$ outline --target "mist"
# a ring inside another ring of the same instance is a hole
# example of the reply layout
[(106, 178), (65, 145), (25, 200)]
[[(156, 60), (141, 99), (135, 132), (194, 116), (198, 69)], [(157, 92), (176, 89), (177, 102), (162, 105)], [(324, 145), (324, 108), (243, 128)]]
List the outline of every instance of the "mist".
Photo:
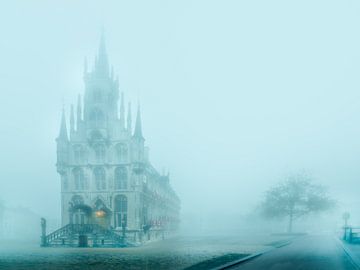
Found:
[[(84, 94), (83, 67), (85, 57), (92, 66), (98, 47), (101, 29), (105, 29), (106, 44), (110, 62), (119, 78), (120, 92), (124, 92), (126, 102), (131, 101), (135, 108), (138, 101), (141, 105), (145, 144), (150, 147), (150, 160), (158, 170), (170, 173), (170, 181), (181, 200), (181, 225), (184, 232), (190, 233), (195, 227), (210, 231), (224, 231), (241, 226), (251, 216), (262, 199), (265, 191), (289, 173), (305, 170), (319, 183), (327, 186), (330, 193), (338, 202), (336, 209), (328, 218), (341, 224), (341, 212), (348, 211), (352, 213), (352, 223), (360, 223), (360, 216), (356, 211), (359, 200), (357, 186), (360, 174), (358, 159), (360, 151), (360, 40), (358, 32), (360, 4), (356, 1), (283, 1), (64, 1), (56, 4), (45, 1), (14, 1), (2, 3), (0, 11), (0, 75), (1, 95), (0, 118), (2, 129), (0, 136), (1, 151), (0, 196), (8, 208), (23, 207), (33, 212), (36, 218), (45, 217), (57, 223), (60, 218), (60, 180), (56, 170), (56, 138), (58, 134), (63, 105), (67, 116), (79, 93)], [(263, 224), (260, 219), (250, 226)], [(40, 233), (40, 226), (34, 234), (36, 238)]]

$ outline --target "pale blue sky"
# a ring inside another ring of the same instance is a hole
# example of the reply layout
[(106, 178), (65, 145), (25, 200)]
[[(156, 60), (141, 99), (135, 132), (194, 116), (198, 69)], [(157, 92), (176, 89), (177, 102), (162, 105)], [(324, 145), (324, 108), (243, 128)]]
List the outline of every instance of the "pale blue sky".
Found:
[(58, 130), (63, 98), (67, 108), (83, 90), (82, 74), (84, 57), (91, 63), (97, 50), (101, 26), (105, 27), (109, 57), (120, 79), (120, 88), (134, 103), (139, 97), (142, 104), (144, 134), (151, 149), (151, 160), (160, 171), (164, 167), (170, 169), (173, 184), (183, 202), (183, 212), (212, 211), (217, 212), (223, 209), (246, 211), (244, 206), (254, 206), (264, 190), (286, 173), (303, 169), (307, 170), (321, 182), (330, 186), (331, 191), (341, 202), (340, 207), (352, 209), (360, 202), (357, 189), (360, 178), (360, 15), (360, 2), (354, 0), (268, 1), (69, 1), (24, 1), (4, 1), (0, 5), (0, 97), (1, 149), (0, 196), (10, 203), (28, 206), (40, 214), (56, 217), (59, 213), (59, 179), (55, 169), (55, 140)]

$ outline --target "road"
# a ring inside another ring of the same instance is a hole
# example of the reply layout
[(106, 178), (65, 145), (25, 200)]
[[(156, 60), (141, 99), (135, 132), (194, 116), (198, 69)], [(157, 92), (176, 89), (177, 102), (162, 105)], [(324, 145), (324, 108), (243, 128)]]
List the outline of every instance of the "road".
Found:
[(274, 250), (239, 265), (240, 266), (229, 268), (232, 270), (293, 270), (351, 270), (356, 269), (351, 262), (340, 246), (332, 236), (307, 236), (298, 238), (288, 245)]

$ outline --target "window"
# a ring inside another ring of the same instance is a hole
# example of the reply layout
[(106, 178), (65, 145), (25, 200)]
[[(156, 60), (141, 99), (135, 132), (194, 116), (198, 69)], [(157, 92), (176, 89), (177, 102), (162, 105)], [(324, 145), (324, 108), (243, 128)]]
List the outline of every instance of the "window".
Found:
[(105, 146), (102, 144), (97, 144), (96, 146), (95, 144), (94, 150), (95, 148), (95, 153), (96, 161), (99, 162), (104, 162), (105, 160), (106, 153)]
[(115, 205), (115, 227), (126, 227), (127, 225), (127, 197), (124, 195), (117, 195), (115, 198), (114, 207)]
[(124, 161), (126, 161), (128, 157), (128, 148), (126, 144), (125, 144), (120, 143), (116, 145), (116, 157), (119, 162)]
[(105, 169), (101, 167), (98, 167), (94, 169), (94, 173), (95, 185), (97, 190), (105, 190), (106, 188), (106, 184)]
[(83, 190), (87, 188), (87, 187), (83, 170), (80, 168), (76, 168), (74, 169), (73, 170), (73, 176), (75, 184), (75, 189), (78, 190)]
[(127, 189), (127, 180), (128, 176), (127, 175), (127, 171), (125, 167), (117, 167), (115, 170), (114, 176), (115, 188), (116, 189)]
[(74, 162), (77, 164), (81, 163), (82, 161), (83, 163), (84, 157), (84, 148), (80, 145), (75, 145), (74, 148)]
[(101, 127), (103, 125), (104, 119), (104, 115), (102, 111), (100, 109), (96, 108), (91, 111), (90, 116), (89, 118), (92, 124), (96, 127)]

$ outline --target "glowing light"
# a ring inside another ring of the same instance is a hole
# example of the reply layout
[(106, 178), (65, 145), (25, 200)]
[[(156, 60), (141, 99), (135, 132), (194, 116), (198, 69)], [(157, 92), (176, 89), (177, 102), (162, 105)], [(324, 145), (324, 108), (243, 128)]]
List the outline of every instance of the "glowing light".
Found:
[(102, 218), (103, 217), (106, 215), (106, 212), (102, 210), (99, 210), (95, 212), (95, 216), (98, 218)]

